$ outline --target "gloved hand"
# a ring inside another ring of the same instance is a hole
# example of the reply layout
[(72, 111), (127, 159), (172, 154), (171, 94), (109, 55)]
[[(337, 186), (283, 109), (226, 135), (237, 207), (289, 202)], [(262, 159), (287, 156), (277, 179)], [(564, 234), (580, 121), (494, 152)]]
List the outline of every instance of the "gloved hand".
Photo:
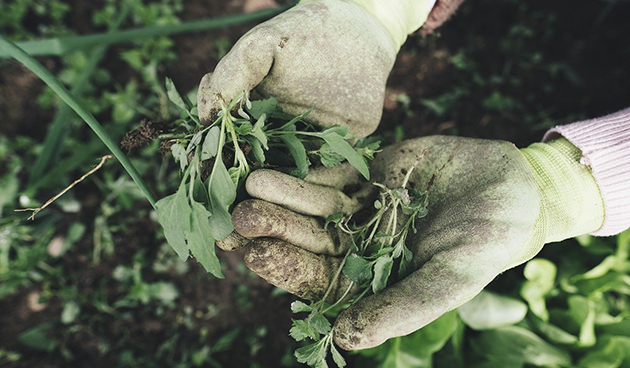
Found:
[[(390, 338), (409, 334), (469, 300), (478, 293), (501, 272), (527, 261), (540, 251), (544, 244), (597, 230), (603, 223), (604, 206), (598, 187), (588, 167), (579, 163), (581, 152), (563, 138), (547, 143), (538, 143), (520, 151), (509, 142), (439, 136), (411, 140), (384, 149), (371, 163), (372, 179), (391, 188), (400, 187), (406, 172), (425, 149), (427, 154), (410, 176), (408, 187), (428, 191), (428, 215), (416, 222), (418, 232), (407, 237), (407, 246), (413, 253), (413, 273), (379, 293), (363, 299), (340, 314), (334, 326), (335, 343), (347, 350), (375, 347)], [(323, 230), (320, 218), (340, 211), (350, 215), (372, 201), (364, 188), (349, 196), (340, 191), (345, 185), (359, 183), (359, 175), (343, 165), (330, 169), (315, 170), (303, 181), (278, 172), (263, 169), (253, 172), (246, 183), (246, 189), (254, 199), (240, 203), (233, 211), (233, 223), (236, 230), (251, 241), (245, 257), (247, 266), (271, 283), (304, 298), (321, 298), (340, 262), (338, 256), (344, 252), (345, 241), (334, 232)], [(349, 280), (341, 280), (345, 284), (334, 289), (343, 291)]]
[(254, 28), (242, 37), (219, 63), (214, 72), (205, 76), (200, 83), (198, 95), (198, 113), (203, 122), (213, 121), (220, 108), (220, 99), (228, 102), (243, 92), (248, 93), (253, 89), (262, 97), (276, 97), (283, 111), (297, 116), (314, 107), (307, 120), (323, 127), (346, 124), (357, 139), (366, 136), (375, 130), (381, 118), (386, 81), (395, 60), (397, 52), (409, 33), (420, 27), (427, 18), (435, 0), (304, 0), (297, 6)]

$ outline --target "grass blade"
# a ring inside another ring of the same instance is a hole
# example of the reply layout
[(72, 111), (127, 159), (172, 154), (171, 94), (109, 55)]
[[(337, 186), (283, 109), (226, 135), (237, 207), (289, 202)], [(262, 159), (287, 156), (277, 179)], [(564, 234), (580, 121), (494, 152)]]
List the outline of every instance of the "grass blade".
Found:
[(141, 190), (151, 204), (155, 209), (155, 199), (131, 162), (126, 156), (107, 134), (103, 128), (89, 111), (61, 84), (57, 78), (53, 75), (37, 61), (11, 42), (0, 35), (0, 48), (16, 59), (34, 73), (41, 79), (66, 103), (81, 117), (114, 155)]
[[(43, 144), (43, 150), (38, 156), (29, 173), (28, 186), (32, 186), (35, 182), (51, 168), (52, 163), (57, 161), (61, 153), (61, 147), (71, 126), (75, 123), (76, 117), (73, 113), (72, 109), (66, 104), (62, 104), (59, 108), (49, 128)], [(99, 46), (92, 52), (88, 63), (81, 73), (76, 82), (72, 87), (70, 93), (75, 96), (80, 96), (88, 85), (89, 79), (104, 56), (107, 50), (107, 46)], [(122, 23), (126, 19), (130, 9), (126, 5), (110, 29), (110, 33), (115, 31)]]
[[(110, 32), (81, 36), (72, 36), (21, 42), (17, 44), (25, 53), (35, 56), (43, 56), (48, 55), (59, 56), (75, 50), (90, 48), (101, 45), (107, 45), (124, 42), (143, 40), (155, 37), (172, 35), (180, 33), (205, 31), (270, 18), (291, 7), (294, 3), (276, 8), (218, 18), (185, 22), (177, 24), (158, 25), (115, 32)], [(0, 50), (0, 58), (6, 58), (12, 55), (8, 52)]]

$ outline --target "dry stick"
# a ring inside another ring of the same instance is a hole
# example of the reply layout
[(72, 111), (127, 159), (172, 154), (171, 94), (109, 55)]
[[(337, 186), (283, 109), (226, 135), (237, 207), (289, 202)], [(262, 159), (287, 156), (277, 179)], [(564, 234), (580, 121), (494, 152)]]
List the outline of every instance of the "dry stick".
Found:
[(15, 212), (19, 212), (34, 211), (28, 218), (28, 220), (34, 220), (35, 215), (47, 207), (75, 186), (97, 171), (110, 159), (115, 157), (112, 155), (106, 155), (101, 157), (98, 165), (78, 179), (56, 195), (48, 200), (45, 204), (37, 208), (16, 209)]

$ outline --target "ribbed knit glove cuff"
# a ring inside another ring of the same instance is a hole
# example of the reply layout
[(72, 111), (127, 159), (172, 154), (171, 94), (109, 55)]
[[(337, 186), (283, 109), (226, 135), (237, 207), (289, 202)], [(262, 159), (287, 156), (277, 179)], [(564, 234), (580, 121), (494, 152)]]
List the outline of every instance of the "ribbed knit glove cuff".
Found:
[(535, 143), (526, 148), (521, 150), (529, 165), (541, 195), (541, 214), (536, 226), (537, 233), (534, 237), (546, 243), (557, 241), (595, 231), (601, 227), (604, 217), (604, 204), (597, 184), (591, 172), (589, 167), (580, 163), (582, 152), (563, 137), (548, 143)]
[(436, 0), (349, 0), (360, 5), (381, 22), (391, 35), (398, 50), (406, 40), (408, 35), (419, 29), (426, 21), (432, 9), (435, 4)]
[(582, 151), (581, 163), (590, 167), (603, 197), (605, 209), (605, 217), (602, 227), (593, 231), (591, 235), (602, 236), (608, 236), (617, 234), (630, 227), (630, 109), (626, 109), (604, 117), (551, 128), (544, 137), (544, 141), (549, 141), (557, 138), (561, 135)]

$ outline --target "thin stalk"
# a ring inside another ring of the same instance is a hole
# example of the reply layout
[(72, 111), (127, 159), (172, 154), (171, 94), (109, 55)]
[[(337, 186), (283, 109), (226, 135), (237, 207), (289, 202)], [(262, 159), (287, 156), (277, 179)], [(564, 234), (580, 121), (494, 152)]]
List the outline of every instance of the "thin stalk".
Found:
[[(158, 25), (110, 33), (104, 33), (81, 36), (72, 36), (21, 42), (17, 45), (28, 54), (35, 56), (59, 56), (77, 50), (90, 48), (100, 45), (108, 45), (125, 42), (144, 40), (155, 37), (172, 35), (181, 33), (205, 31), (230, 26), (246, 23), (269, 18), (278, 14), (294, 5), (293, 2), (289, 4), (271, 9), (264, 9), (256, 12), (234, 15), (218, 18), (185, 22), (177, 24)], [(12, 56), (9, 52), (0, 50), (0, 59)]]
[(137, 171), (133, 165), (127, 157), (107, 134), (103, 128), (94, 117), (66, 88), (61, 82), (37, 61), (14, 44), (0, 35), (0, 49), (4, 49), (8, 54), (24, 65), (41, 79), (66, 103), (81, 117), (114, 155), (141, 190), (151, 205), (155, 208), (155, 199)]
[[(48, 130), (43, 146), (43, 150), (38, 156), (29, 173), (28, 186), (32, 186), (36, 180), (45, 174), (47, 168), (50, 169), (52, 163), (57, 161), (61, 153), (61, 147), (70, 128), (75, 119), (73, 112), (65, 103), (58, 110)], [(104, 56), (107, 50), (107, 46), (99, 46), (91, 54), (88, 62), (70, 91), (73, 96), (81, 96), (88, 85), (89, 79)], [(118, 17), (111, 26), (109, 33), (113, 32), (118, 29), (129, 13), (129, 8), (125, 6)], [(56, 175), (60, 175), (57, 171)]]
[(325, 301), (332, 290), (333, 286), (335, 285), (339, 278), (341, 274), (346, 261), (348, 256), (351, 254), (352, 250), (348, 249), (337, 270), (334, 276), (330, 282), (329, 286), (327, 290), (322, 298), (322, 302), (326, 302)]

